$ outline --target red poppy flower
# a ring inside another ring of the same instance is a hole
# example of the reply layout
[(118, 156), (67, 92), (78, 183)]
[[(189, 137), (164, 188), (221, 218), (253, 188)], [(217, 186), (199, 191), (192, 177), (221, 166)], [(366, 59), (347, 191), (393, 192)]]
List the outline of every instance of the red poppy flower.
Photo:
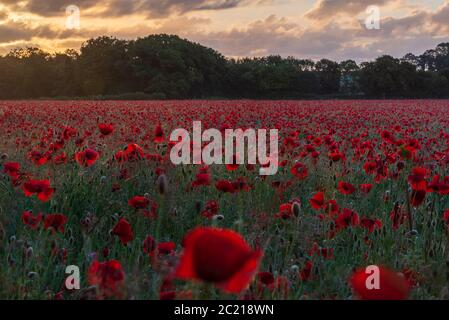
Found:
[(124, 245), (133, 240), (134, 238), (131, 226), (128, 222), (128, 221), (122, 218), (121, 218), (115, 226), (112, 231), (112, 234), (118, 236), (123, 246)]
[(54, 156), (53, 163), (57, 165), (63, 165), (61, 164), (67, 163), (67, 156), (63, 151), (61, 154), (55, 157)]
[(354, 193), (355, 192), (355, 188), (352, 184), (341, 181), (338, 184), (338, 189), (341, 194), (346, 195), (350, 195)]
[(25, 196), (30, 197), (35, 194), (37, 195), (38, 199), (42, 201), (42, 202), (46, 202), (49, 201), (54, 192), (54, 190), (50, 185), (50, 181), (48, 180), (29, 180), (23, 184), (23, 189)]
[(32, 229), (36, 229), (41, 221), (43, 216), (42, 213), (37, 214), (39, 215), (33, 216), (31, 211), (24, 211), (21, 217), (22, 222), (26, 225)]
[(45, 155), (38, 151), (31, 151), (28, 156), (29, 156), (30, 159), (35, 165), (40, 166), (46, 163), (48, 159), (47, 159), (46, 155)]
[(77, 130), (71, 127), (65, 127), (63, 133), (63, 138), (64, 140), (68, 140), (77, 135)]
[(428, 192), (433, 192), (437, 193), (442, 196), (444, 195), (448, 195), (449, 193), (449, 177), (444, 177), (443, 181), (441, 181), (440, 176), (436, 175), (429, 184), (428, 187)]
[(128, 205), (133, 208), (138, 209), (144, 209), (148, 207), (150, 203), (150, 200), (145, 197), (141, 196), (135, 196), (128, 201)]
[(190, 232), (184, 239), (184, 251), (176, 272), (177, 277), (184, 279), (200, 280), (213, 283), (218, 287), (229, 293), (238, 293), (247, 288), (257, 269), (263, 253), (259, 250), (252, 251), (241, 235), (233, 231), (214, 228), (202, 228), (200, 227)]
[(257, 281), (267, 287), (271, 287), (274, 284), (275, 278), (273, 274), (269, 272), (258, 272), (257, 277)]
[(202, 216), (209, 219), (218, 214), (219, 206), (217, 201), (213, 200), (212, 201), (208, 201), (204, 209), (201, 213), (201, 217)]
[(227, 171), (235, 171), (239, 168), (239, 164), (236, 162), (238, 162), (237, 157), (234, 153), (232, 163), (228, 164), (225, 165)]
[(408, 145), (400, 145), (398, 153), (402, 160), (408, 160), (412, 159), (415, 155), (416, 151), (416, 149)]
[(217, 190), (218, 190), (225, 193), (234, 193), (235, 191), (234, 185), (229, 181), (227, 180), (221, 180), (216, 182), (216, 186)]
[(335, 150), (329, 153), (329, 157), (333, 162), (337, 162), (341, 160), (344, 156), (344, 154), (343, 154), (339, 151), (337, 150)]
[(428, 170), (425, 168), (417, 167), (412, 170), (412, 174), (408, 177), (408, 180), (414, 191), (415, 190), (422, 190), (427, 188), (427, 184), (426, 180), (428, 175)]
[(91, 149), (86, 149), (86, 150), (76, 153), (75, 158), (79, 165), (86, 167), (92, 166), (99, 158), (99, 155), (95, 150)]
[(274, 277), (272, 273), (268, 272), (259, 272), (257, 275), (257, 291), (259, 295), (262, 295), (265, 289), (271, 292), (277, 291), (281, 292), (285, 296), (287, 296), (289, 291), (289, 286), (290, 284), (287, 278), (280, 276)]
[(337, 214), (339, 213), (340, 209), (339, 205), (337, 204), (336, 200), (330, 200), (325, 203), (324, 208), (326, 212), (329, 216), (331, 218)]
[(112, 124), (99, 124), (98, 126), (99, 130), (102, 135), (107, 136), (113, 133), (114, 129), (114, 128)]
[(414, 207), (417, 207), (421, 205), (424, 201), (427, 193), (425, 189), (421, 190), (413, 190), (411, 196), (411, 202)]
[(67, 223), (68, 219), (65, 215), (61, 214), (49, 214), (45, 216), (44, 223), (44, 230), (51, 229), (53, 233), (54, 232), (58, 232), (64, 233), (65, 229), (65, 224)]
[(313, 262), (309, 260), (305, 262), (305, 264), (301, 271), (300, 272), (300, 277), (302, 281), (308, 281), (310, 278), (312, 274), (313, 266)]
[(305, 179), (308, 175), (308, 171), (307, 166), (303, 164), (298, 162), (291, 168), (291, 173), (296, 177), (301, 180)]
[(324, 193), (322, 192), (317, 192), (309, 201), (309, 202), (313, 209), (318, 210), (324, 207), (325, 202), (324, 201)]
[(197, 175), (196, 173), (196, 177), (195, 181), (192, 182), (192, 186), (195, 187), (202, 186), (206, 186), (210, 185), (211, 181), (210, 174), (208, 173), (198, 173)]
[(173, 254), (175, 249), (176, 249), (176, 244), (173, 242), (162, 242), (157, 245), (158, 256), (159, 255), (169, 255)]
[(352, 226), (357, 226), (359, 223), (359, 215), (355, 212), (351, 210), (345, 208), (339, 215), (335, 221), (337, 229), (343, 229)]
[(251, 186), (247, 184), (246, 180), (242, 177), (240, 177), (233, 181), (232, 184), (235, 192), (248, 191), (252, 190), (251, 189)]
[(376, 173), (377, 168), (377, 164), (378, 163), (370, 161), (372, 162), (366, 162), (363, 167), (366, 173), (368, 174), (372, 174)]
[(410, 293), (410, 283), (406, 280), (404, 276), (397, 273), (384, 267), (379, 267), (379, 289), (368, 289), (367, 283), (368, 277), (373, 276), (372, 273), (366, 271), (366, 269), (361, 269), (355, 272), (350, 279), (350, 284), (353, 289), (355, 294), (359, 299), (366, 300), (402, 300), (407, 299)]
[(380, 230), (382, 227), (382, 221), (378, 219), (362, 218), (360, 221), (360, 225), (364, 228), (368, 230), (369, 234), (370, 233), (374, 232), (375, 229)]
[(144, 241), (143, 244), (143, 250), (146, 254), (150, 254), (155, 250), (156, 246), (156, 242), (152, 236), (148, 235)]
[(120, 295), (120, 291), (124, 284), (125, 274), (120, 263), (114, 259), (109, 261), (103, 262), (94, 261), (90, 266), (88, 270), (88, 283), (98, 287), (101, 297), (110, 297)]
[(362, 184), (360, 185), (360, 189), (363, 193), (367, 194), (371, 192), (370, 191), (372, 190), (373, 185), (371, 184)]
[(139, 145), (135, 144), (128, 144), (123, 151), (120, 151), (115, 154), (115, 159), (120, 162), (124, 162), (128, 161), (130, 162), (137, 161), (145, 158), (145, 154), (143, 150)]
[(154, 143), (160, 143), (164, 142), (165, 138), (163, 129), (162, 129), (161, 125), (157, 125), (154, 130), (154, 140), (153, 138)]
[(293, 217), (293, 204), (291, 203), (284, 203), (286, 204), (281, 204), (280, 207), (279, 211), (275, 216), (276, 218), (285, 219), (289, 219)]
[(3, 173), (8, 175), (13, 179), (17, 179), (19, 175), (20, 168), (20, 164), (15, 162), (8, 162), (10, 163), (5, 163), (3, 169)]
[(390, 144), (394, 144), (395, 142), (395, 136), (394, 138), (393, 134), (386, 130), (385, 130), (381, 132), (381, 136), (384, 141)]

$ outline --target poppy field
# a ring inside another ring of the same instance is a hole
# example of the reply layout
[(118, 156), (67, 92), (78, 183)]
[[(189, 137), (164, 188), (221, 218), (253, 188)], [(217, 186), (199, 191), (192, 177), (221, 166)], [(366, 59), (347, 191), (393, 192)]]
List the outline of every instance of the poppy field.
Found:
[[(449, 101), (439, 100), (385, 101), (168, 101), (150, 102), (128, 101), (0, 101), (0, 299), (252, 299), (449, 299)], [(174, 165), (170, 160), (170, 150), (174, 145), (169, 133), (178, 128), (191, 128), (194, 121), (201, 121), (205, 128), (279, 129), (279, 171), (273, 176), (259, 176), (259, 165)], [(367, 266), (378, 266), (381, 287), (373, 291), (366, 287)], [(79, 268), (80, 289), (66, 287), (67, 265)]]

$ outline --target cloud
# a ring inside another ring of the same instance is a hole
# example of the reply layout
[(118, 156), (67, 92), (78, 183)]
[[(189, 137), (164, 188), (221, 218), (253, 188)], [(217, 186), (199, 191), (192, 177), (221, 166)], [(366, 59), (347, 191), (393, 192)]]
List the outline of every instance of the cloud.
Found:
[(286, 56), (303, 56), (317, 58), (321, 56), (330, 54), (340, 48), (348, 39), (345, 33), (337, 25), (331, 24), (327, 25), (323, 30), (305, 30), (298, 24), (287, 19), (272, 15), (265, 19), (256, 21), (243, 28), (235, 28), (229, 31), (213, 32), (202, 34), (195, 34), (190, 36), (197, 41), (210, 46), (229, 56), (257, 56), (275, 54)]
[(266, 1), (256, 0), (133, 0), (108, 0), (100, 2), (96, 0), (53, 0), (49, 1), (39, 0), (26, 0), (22, 6), (15, 0), (3, 0), (4, 4), (15, 10), (19, 10), (47, 17), (64, 14), (67, 7), (74, 4), (79, 7), (81, 11), (90, 11), (92, 14), (106, 16), (114, 16), (136, 14), (141, 14), (160, 17), (172, 14), (182, 14), (193, 11), (212, 10), (221, 10), (233, 8)]
[(394, 2), (394, 0), (319, 0), (315, 7), (308, 12), (305, 16), (308, 18), (316, 20), (330, 19), (340, 14), (348, 15), (349, 16), (358, 14), (366, 10), (367, 7), (373, 5), (383, 6), (390, 2)]
[(9, 15), (7, 11), (3, 9), (0, 9), (0, 22), (2, 22), (2, 21), (7, 19)]
[(16, 41), (25, 41), (30, 40), (34, 37), (41, 37), (46, 38), (50, 37), (54, 37), (58, 34), (48, 26), (43, 26), (31, 27), (26, 24), (27, 23), (21, 22), (8, 21), (0, 25), (0, 43), (6, 43)]
[[(78, 2), (91, 7), (92, 12), (101, 12), (97, 17), (85, 18), (81, 30), (66, 30), (58, 19), (38, 17), (28, 23), (9, 20), (11, 17), (0, 23), (0, 52), (4, 52), (12, 43), (38, 43), (46, 50), (61, 50), (69, 47), (79, 49), (80, 44), (89, 38), (104, 35), (115, 36), (119, 38), (130, 39), (156, 33), (166, 33), (175, 34), (213, 48), (228, 56), (237, 57), (276, 54), (316, 59), (323, 58), (338, 60), (353, 59), (360, 61), (372, 59), (382, 54), (389, 54), (399, 57), (408, 52), (419, 54), (441, 42), (449, 41), (449, 0), (445, 1), (441, 6), (432, 10), (421, 7), (408, 8), (395, 16), (382, 18), (380, 30), (369, 30), (365, 28), (364, 21), (357, 21), (357, 12), (365, 10), (366, 6), (373, 3), (382, 4), (390, 8), (406, 0), (356, 1), (330, 0), (319, 0), (314, 8), (306, 14), (315, 17), (336, 17), (331, 19), (320, 19), (308, 25), (293, 18), (286, 18), (281, 15), (270, 14), (251, 22), (238, 24), (231, 27), (217, 27), (215, 20), (194, 11), (205, 10), (221, 10), (235, 6), (254, 4), (261, 4), (261, 0), (200, 0), (194, 1), (172, 0), (110, 0), (103, 2), (101, 8), (97, 8), (95, 2), (88, 0)], [(50, 3), (42, 1), (39, 8), (50, 7), (57, 11), (63, 5), (67, 3), (62, 0), (55, 0)], [(112, 2), (120, 3), (110, 17), (105, 15), (109, 7), (103, 5)], [(144, 14), (136, 14), (136, 8), (140, 8), (142, 12), (156, 15), (157, 19), (150, 18)], [(30, 6), (34, 0), (29, 0), (24, 6)], [(135, 13), (128, 17), (126, 13)]]

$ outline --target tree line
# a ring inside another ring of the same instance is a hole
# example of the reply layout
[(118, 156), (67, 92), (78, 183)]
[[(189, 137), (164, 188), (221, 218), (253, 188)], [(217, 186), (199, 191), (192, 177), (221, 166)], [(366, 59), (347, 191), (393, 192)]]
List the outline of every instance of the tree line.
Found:
[(369, 62), (358, 64), (352, 60), (337, 62), (326, 59), (315, 61), (290, 57), (270, 56), (259, 58), (227, 59), (217, 51), (172, 35), (160, 34), (129, 41), (103, 36), (86, 41), (79, 51), (69, 50), (63, 53), (50, 54), (38, 48), (16, 48), (0, 58), (0, 99), (72, 98), (151, 99), (250, 98), (270, 99), (331, 98), (449, 98), (449, 43), (443, 43), (419, 56), (408, 54), (399, 59), (386, 55)]

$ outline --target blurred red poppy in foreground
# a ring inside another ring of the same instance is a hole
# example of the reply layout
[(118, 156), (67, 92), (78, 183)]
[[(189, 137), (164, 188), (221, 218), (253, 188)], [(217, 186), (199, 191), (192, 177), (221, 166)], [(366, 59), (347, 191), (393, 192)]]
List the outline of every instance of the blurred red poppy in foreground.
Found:
[(45, 202), (49, 201), (54, 192), (54, 190), (50, 185), (50, 181), (48, 180), (29, 180), (23, 184), (23, 189), (25, 196), (30, 197), (35, 194), (37, 195), (38, 199), (44, 202)]
[(88, 270), (88, 280), (89, 284), (97, 286), (101, 296), (104, 297), (108, 297), (118, 295), (120, 290), (124, 283), (125, 274), (119, 261), (113, 260), (102, 262), (95, 261), (91, 264)]
[(207, 282), (214, 283), (216, 286), (229, 293), (238, 293), (247, 288), (257, 270), (258, 266), (263, 254), (260, 250), (253, 251), (245, 241), (241, 235), (231, 230), (227, 230), (214, 228), (202, 228), (200, 227), (190, 232), (184, 239), (184, 251), (175, 275), (180, 279), (201, 280)]
[(79, 165), (86, 167), (92, 166), (99, 158), (99, 155), (95, 150), (91, 149), (86, 149), (86, 150), (76, 153), (75, 158)]
[(371, 284), (371, 279), (367, 277), (374, 277), (373, 271), (369, 272), (365, 269), (360, 269), (353, 274), (350, 280), (350, 284), (353, 289), (355, 294), (359, 299), (366, 300), (404, 300), (408, 298), (411, 288), (410, 284), (403, 275), (395, 272), (384, 267), (379, 267), (379, 285), (378, 289), (368, 289), (367, 283)]

